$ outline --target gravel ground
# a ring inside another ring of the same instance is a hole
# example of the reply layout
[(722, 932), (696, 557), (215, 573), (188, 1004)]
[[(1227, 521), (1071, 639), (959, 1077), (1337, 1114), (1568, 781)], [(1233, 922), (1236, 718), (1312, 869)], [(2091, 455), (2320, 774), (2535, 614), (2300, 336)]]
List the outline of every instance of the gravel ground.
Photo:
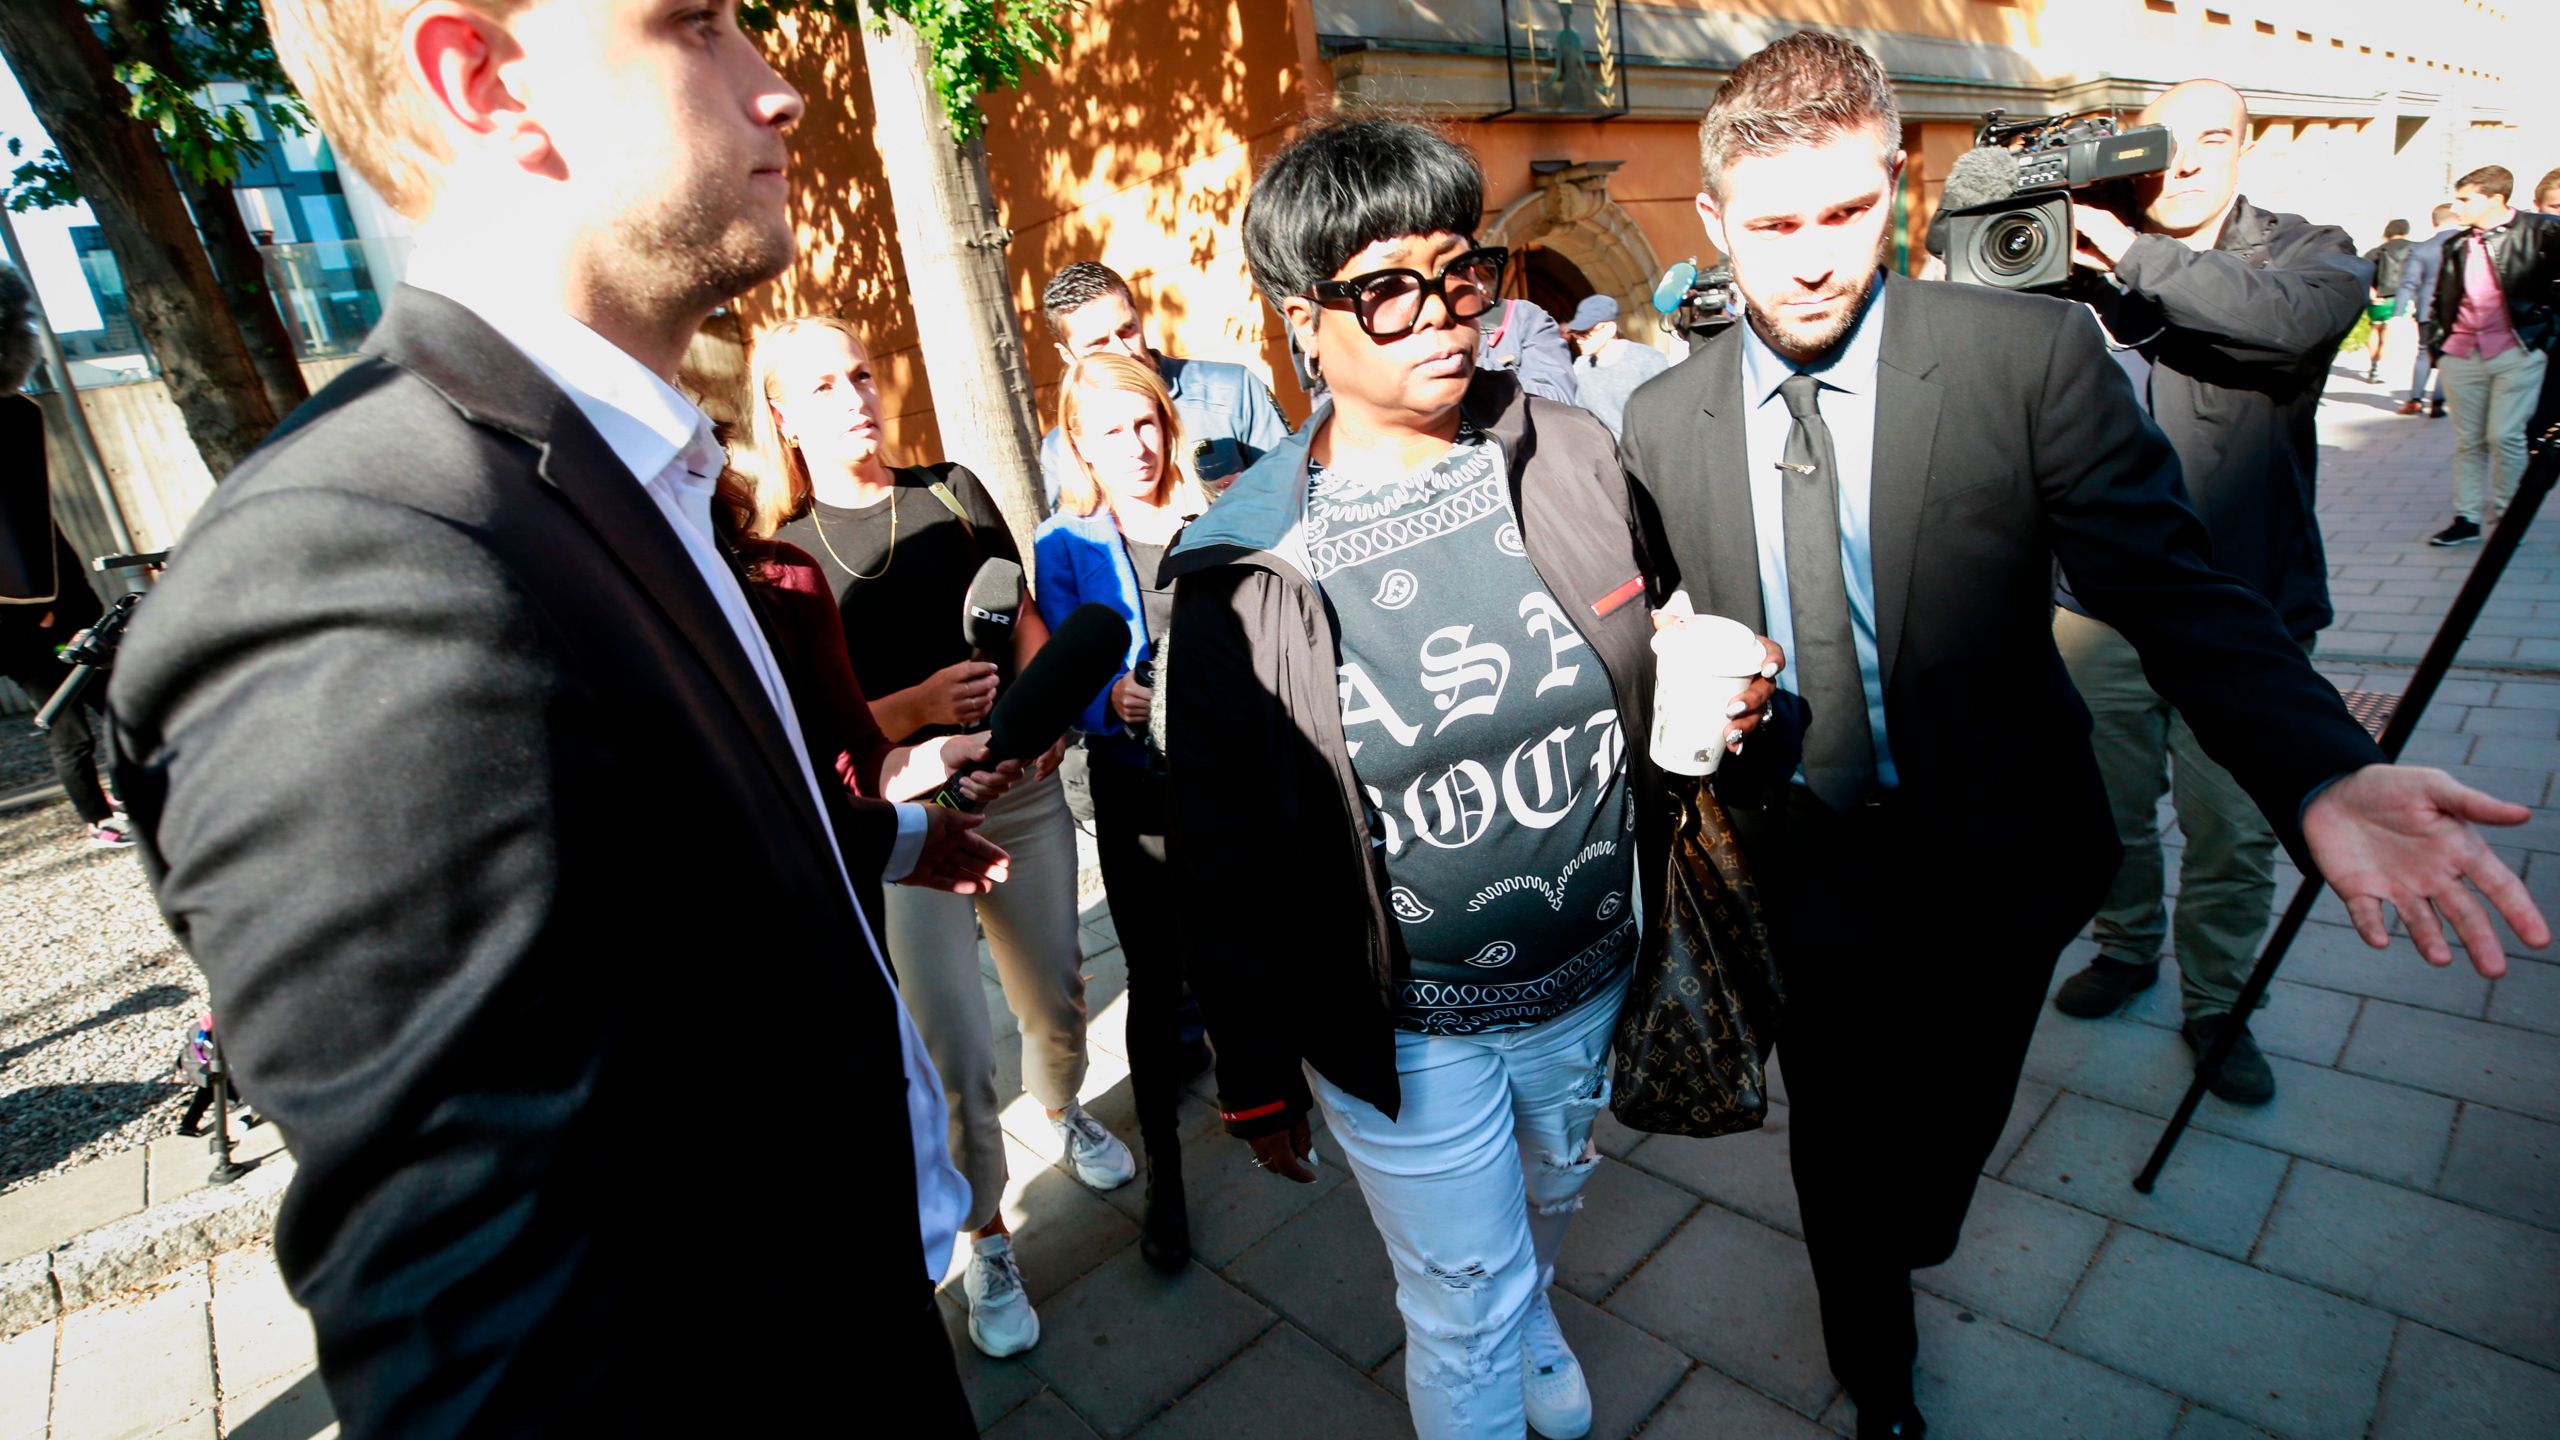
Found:
[[(160, 920), (135, 853), (93, 850), (67, 801), (0, 805), (0, 1192), (172, 1131), (188, 1094), (172, 1069), (183, 1028), (205, 1009), (203, 981)], [(45, 744), (21, 716), (0, 717), (0, 796), (53, 778)]]

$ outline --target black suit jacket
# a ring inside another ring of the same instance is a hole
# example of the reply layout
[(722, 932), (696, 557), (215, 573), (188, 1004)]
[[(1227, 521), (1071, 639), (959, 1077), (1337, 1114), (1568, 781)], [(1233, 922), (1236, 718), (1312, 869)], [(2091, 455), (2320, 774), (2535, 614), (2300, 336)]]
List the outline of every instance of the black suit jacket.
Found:
[[(1942, 868), (1967, 919), (2058, 950), (2095, 909), (2120, 857), (2088, 739), (2089, 718), (2051, 642), (2052, 584), (2058, 556), (2084, 603), (2138, 647), (2149, 679), (2261, 805), (2299, 862), (2298, 807), (2323, 782), (2382, 757), (2259, 595), (2209, 565), (2205, 530), (2186, 502), (2174, 453), (2140, 408), (2084, 309), (2054, 300), (1889, 276), (1879, 365), (1871, 533), (1889, 746), (1907, 802), (1922, 808), (1937, 843), (1914, 863)], [(1764, 627), (1745, 454), (1740, 330), (1736, 326), (1639, 390), (1629, 403), (1623, 445), (1629, 477), (1658, 518), (1666, 553), (1700, 609)], [(1784, 779), (1775, 763), (1734, 768), (1728, 798), (1763, 806)]]
[(322, 1373), (349, 1436), (494, 1434), (790, 1424), (822, 1402), (843, 1350), (885, 1322), (910, 1327), (929, 1301), (905, 1147), (849, 1176), (811, 1132), (816, 1113), (857, 1114), (902, 1133), (904, 1085), (893, 993), (874, 962), (820, 827), (835, 823), (852, 871), (876, 876), (896, 831), (886, 807), (819, 814), (743, 650), (663, 516), (568, 398), (486, 324), (444, 297), (403, 288), (356, 366), (321, 392), (218, 488), (138, 616), (112, 682), (119, 774), (167, 920), (209, 977), (222, 1043), (244, 1093), (278, 1123), (300, 1164), (276, 1231), (282, 1272), (315, 1321)]

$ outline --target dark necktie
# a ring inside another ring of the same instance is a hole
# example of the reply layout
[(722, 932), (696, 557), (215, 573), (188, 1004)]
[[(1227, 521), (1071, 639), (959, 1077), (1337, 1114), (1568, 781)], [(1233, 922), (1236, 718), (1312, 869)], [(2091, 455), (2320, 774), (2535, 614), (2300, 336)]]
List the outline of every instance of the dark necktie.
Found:
[(1846, 812), (1865, 800), (1875, 781), (1876, 768), (1867, 697), (1855, 646), (1843, 568), (1836, 467), (1831, 434), (1818, 409), (1819, 380), (1799, 372), (1778, 387), (1793, 420), (1782, 463), (1782, 508), (1794, 649), (1788, 659), (1797, 692), (1811, 710), (1802, 763), (1808, 788), (1831, 809)]

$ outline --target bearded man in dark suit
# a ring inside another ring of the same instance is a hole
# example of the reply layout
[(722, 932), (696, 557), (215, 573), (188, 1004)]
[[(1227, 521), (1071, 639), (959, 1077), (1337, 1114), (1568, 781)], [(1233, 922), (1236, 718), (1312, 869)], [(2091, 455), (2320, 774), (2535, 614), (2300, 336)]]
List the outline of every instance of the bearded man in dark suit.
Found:
[(1627, 469), (1698, 609), (1737, 618), (1788, 649), (1782, 704), (1803, 745), (1766, 744), (1717, 778), (1764, 894), (1789, 1001), (1777, 1048), (1791, 1100), (1792, 1160), (1831, 1365), (1858, 1408), (1860, 1436), (1918, 1436), (1910, 1272), (1952, 1255), (1978, 1174), (2000, 1134), (2056, 958), (2103, 896), (2119, 854), (2082, 707), (2051, 641), (2053, 565), (2058, 557), (2087, 608), (2132, 641), (2153, 684), (2260, 805), (2297, 861), (2321, 869), (2370, 944), (2387, 945), (2384, 906), (2396, 909), (2427, 961), (2449, 962), (2448, 924), (2487, 974), (2505, 964), (2475, 883), (2529, 945), (2548, 943), (2543, 918), (2471, 824), (2518, 824), (2530, 814), (2428, 771), (2387, 765), (2260, 596), (2212, 567), (2175, 460), (2083, 310), (2055, 300), (1881, 276), (1878, 259), (1903, 158), (1892, 88), (1875, 59), (1847, 39), (1802, 32), (1738, 66), (1702, 121), (1702, 220), (1733, 266), (1748, 316), (1631, 399), (1623, 440)]
[[(794, 1430), (841, 1408), (843, 1363), (898, 1377), (900, 1428), (939, 1436), (975, 1433), (931, 1295), (968, 1192), (948, 1160), (940, 1088), (855, 898), (875, 877), (972, 891), (1002, 874), (1002, 856), (948, 814), (852, 802), (811, 749), (711, 509), (724, 461), (708, 420), (668, 382), (708, 312), (788, 263), (784, 135), (803, 108), (722, 5), (565, 0), (530, 6), (270, 0), (278, 51), (342, 156), (423, 226), (417, 256), (364, 355), (221, 484), (137, 618), (113, 684), (119, 769), (165, 914), (206, 973), (237, 1083), (281, 1128), (299, 1165), (276, 1229), (283, 1276), (315, 1323), (321, 1374), (349, 1436)], [(876, 1164), (846, 1175), (807, 1128), (818, 1103), (862, 1117)], [(699, 1175), (666, 1175), (670, 1146), (703, 1163)], [(773, 1244), (790, 1263), (731, 1251)]]

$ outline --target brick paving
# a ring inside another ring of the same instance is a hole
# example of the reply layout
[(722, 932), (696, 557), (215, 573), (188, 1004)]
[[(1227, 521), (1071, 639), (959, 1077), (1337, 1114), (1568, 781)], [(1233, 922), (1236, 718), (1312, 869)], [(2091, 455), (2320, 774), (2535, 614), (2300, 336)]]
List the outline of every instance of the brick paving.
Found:
[[(1920, 1400), (1940, 1436), (2112, 1440), (2560, 1435), (2560, 963), (2518, 954), (2500, 981), (2363, 948), (2332, 898), (2317, 910), (2257, 1026), (2281, 1085), (2273, 1105), (2251, 1112), (2209, 1100), (2153, 1197), (2128, 1183), (2190, 1073), (2169, 984), (2119, 1019), (2089, 1024), (2046, 1012), (2015, 1110), (1954, 1261), (1922, 1275)], [(1355, 1187), (1335, 1164), (1304, 1188), (1254, 1173), (1196, 1095), (1185, 1114), (1198, 1264), (1167, 1280), (1136, 1256), (1138, 1186), (1096, 1196), (1047, 1163), (1049, 1131), (1026, 1097), (1008, 1113), (1017, 1176), (1006, 1200), (1046, 1338), (1028, 1355), (1002, 1363), (975, 1356), (945, 1301), (979, 1422), (1000, 1440), (1403, 1435), (1402, 1338), (1383, 1252)], [(1851, 1417), (1825, 1364), (1787, 1166), (1788, 1116), (1781, 1102), (1764, 1131), (1706, 1143), (1602, 1128), (1602, 1160), (1560, 1264), (1557, 1306), (1596, 1391), (1599, 1435), (1815, 1437), (1848, 1433)], [(0, 1437), (216, 1434), (291, 1440), (330, 1432), (326, 1398), (310, 1375), (309, 1329), (257, 1248), (190, 1268), (144, 1295), (92, 1308), (0, 1343)], [(2384, 393), (2341, 370), (2323, 414), (2323, 515), (2340, 615), (2320, 646), (2322, 668), (2345, 689), (2397, 690), (2479, 550), (2426, 547), (2446, 516), (2449, 423), (2396, 418)], [(2497, 839), (2550, 915), (2560, 903), (2560, 521), (2544, 521), (2518, 556), (2408, 755), (2538, 808), (2532, 823)], [(1106, 913), (1087, 911), (1100, 1115), (1128, 1134), (1119, 956)]]

